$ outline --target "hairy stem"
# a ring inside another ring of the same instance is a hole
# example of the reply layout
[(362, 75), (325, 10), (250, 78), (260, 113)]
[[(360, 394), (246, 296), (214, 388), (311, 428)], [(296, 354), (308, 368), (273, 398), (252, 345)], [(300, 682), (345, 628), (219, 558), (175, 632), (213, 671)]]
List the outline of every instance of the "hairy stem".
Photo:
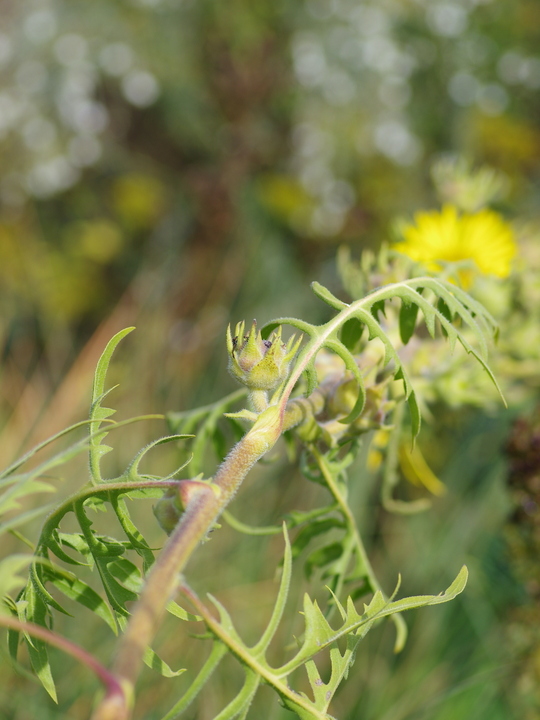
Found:
[[(204, 484), (188, 503), (182, 516), (148, 575), (145, 585), (139, 599), (135, 605), (125, 633), (120, 641), (112, 672), (132, 691), (141, 668), (145, 648), (151, 644), (165, 611), (165, 607), (177, 589), (179, 576), (199, 543), (204, 539), (235, 494), (248, 472), (262, 456), (272, 448), (282, 433), (298, 424), (308, 417), (321, 411), (324, 405), (324, 396), (317, 390), (311, 397), (292, 400), (283, 413), (277, 405), (271, 406), (261, 412), (252, 428), (235, 446), (219, 468), (212, 483)], [(105, 699), (94, 713), (93, 720), (125, 719), (129, 717), (130, 709), (126, 708), (117, 716), (111, 714)]]
[[(133, 608), (133, 612), (125, 633), (120, 643), (112, 671), (124, 684), (132, 689), (140, 671), (145, 648), (151, 643), (163, 616), (165, 608), (178, 586), (178, 575), (184, 568), (196, 547), (211, 529), (222, 511), (229, 503), (246, 475), (260, 457), (273, 447), (283, 430), (283, 416), (275, 405), (261, 413), (252, 428), (233, 449), (218, 470), (212, 483), (194, 495), (149, 574), (140, 598)], [(103, 720), (111, 716), (105, 700), (96, 710), (93, 720)], [(129, 717), (127, 709), (124, 717)]]

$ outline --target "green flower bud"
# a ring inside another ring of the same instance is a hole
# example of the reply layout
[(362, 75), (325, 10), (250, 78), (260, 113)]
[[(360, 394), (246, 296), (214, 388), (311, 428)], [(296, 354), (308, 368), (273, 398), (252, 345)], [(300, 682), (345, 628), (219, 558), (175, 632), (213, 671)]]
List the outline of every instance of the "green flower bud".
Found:
[[(346, 370), (343, 361), (335, 355), (322, 351), (317, 358), (316, 365), (321, 389), (326, 399), (324, 411), (316, 420), (320, 431), (319, 438), (330, 447), (337, 447), (339, 443), (367, 432), (384, 427), (387, 415), (393, 408), (395, 404), (389, 397), (388, 379), (376, 383), (376, 369), (378, 365), (374, 364), (372, 370), (363, 373), (366, 386), (366, 401), (361, 415), (349, 425), (340, 421), (353, 410), (358, 396), (358, 382), (351, 372)], [(356, 359), (362, 372), (361, 358)], [(301, 425), (298, 432), (305, 432)]]
[(153, 508), (153, 512), (159, 524), (164, 531), (169, 534), (173, 531), (183, 513), (190, 503), (198, 497), (206, 493), (219, 492), (219, 488), (211, 484), (209, 481), (201, 480), (202, 475), (194, 479), (180, 480), (176, 487), (169, 488), (159, 500)]
[(261, 333), (257, 329), (255, 319), (247, 335), (244, 335), (245, 322), (238, 323), (235, 330), (235, 337), (232, 337), (230, 325), (227, 330), (227, 346), (229, 357), (229, 371), (238, 380), (252, 390), (258, 390), (269, 391), (274, 389), (288, 377), (290, 363), (296, 353), (301, 342), (301, 338), (295, 343), (294, 336), (285, 344), (281, 342), (281, 328), (275, 331), (267, 340), (263, 340)]
[(168, 534), (172, 532), (176, 526), (183, 512), (184, 508), (180, 505), (176, 488), (169, 488), (153, 507), (154, 514), (161, 528)]

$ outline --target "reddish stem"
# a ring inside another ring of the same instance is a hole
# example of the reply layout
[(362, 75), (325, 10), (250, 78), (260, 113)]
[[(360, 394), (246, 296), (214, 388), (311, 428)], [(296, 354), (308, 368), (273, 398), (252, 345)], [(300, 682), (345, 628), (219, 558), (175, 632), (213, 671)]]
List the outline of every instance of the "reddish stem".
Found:
[(42, 626), (28, 622), (23, 622), (10, 616), (0, 615), (0, 625), (32, 636), (42, 640), (52, 646), (56, 647), (85, 665), (95, 674), (105, 687), (105, 697), (109, 700), (113, 700), (118, 707), (128, 705), (126, 693), (119, 679), (96, 659), (95, 657), (78, 645)]

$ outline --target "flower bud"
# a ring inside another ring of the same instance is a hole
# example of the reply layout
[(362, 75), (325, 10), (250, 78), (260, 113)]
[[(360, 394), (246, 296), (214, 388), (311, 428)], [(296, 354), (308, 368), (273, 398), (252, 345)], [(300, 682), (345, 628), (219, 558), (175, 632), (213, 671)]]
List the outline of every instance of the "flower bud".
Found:
[(377, 362), (370, 371), (362, 371), (361, 358), (356, 359), (364, 378), (366, 395), (364, 408), (359, 416), (349, 425), (340, 421), (352, 411), (357, 401), (359, 389), (358, 382), (351, 372), (345, 369), (343, 361), (333, 354), (321, 351), (316, 361), (316, 365), (321, 389), (326, 399), (324, 412), (317, 419), (320, 439), (331, 447), (337, 447), (339, 443), (370, 431), (384, 427), (387, 415), (393, 408), (395, 403), (389, 397), (388, 379), (377, 383), (376, 378)]
[(288, 377), (290, 363), (297, 351), (301, 340), (294, 342), (294, 336), (285, 344), (281, 342), (281, 328), (274, 332), (267, 340), (263, 340), (261, 332), (257, 330), (255, 319), (248, 334), (244, 335), (244, 322), (238, 323), (235, 330), (235, 338), (231, 334), (230, 325), (227, 331), (227, 346), (229, 357), (229, 371), (238, 380), (252, 390), (261, 390), (266, 391), (273, 390)]
[(154, 514), (161, 528), (168, 534), (172, 532), (176, 526), (183, 512), (183, 508), (178, 501), (177, 490), (174, 488), (169, 488), (153, 507)]
[(199, 479), (202, 475), (194, 479), (188, 479), (179, 481), (176, 487), (169, 488), (159, 500), (153, 508), (153, 512), (159, 524), (164, 531), (169, 534), (173, 531), (183, 513), (186, 509), (191, 501), (200, 495), (219, 491), (219, 488), (210, 484), (210, 482)]

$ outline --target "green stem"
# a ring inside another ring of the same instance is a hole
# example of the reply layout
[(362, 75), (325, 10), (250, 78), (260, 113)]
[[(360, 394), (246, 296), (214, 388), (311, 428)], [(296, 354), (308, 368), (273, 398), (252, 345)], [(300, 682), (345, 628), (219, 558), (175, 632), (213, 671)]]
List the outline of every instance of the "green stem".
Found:
[(240, 713), (248, 709), (261, 682), (261, 678), (257, 673), (246, 671), (246, 675), (243, 687), (235, 698), (216, 716), (214, 720), (232, 720), (238, 717)]
[(346, 521), (348, 531), (354, 542), (355, 548), (373, 592), (380, 588), (376, 578), (357, 528), (356, 522), (351, 510), (334, 477), (329, 468), (323, 455), (319, 452), (315, 446), (311, 445), (310, 450), (314, 457), (324, 478), (326, 485), (337, 503)]
[[(353, 514), (347, 502), (327, 464), (323, 455), (313, 445), (309, 447), (317, 463), (329, 490), (336, 501), (345, 519), (347, 526), (347, 531), (354, 544), (354, 549), (361, 564), (372, 591), (380, 590), (386, 600), (387, 596), (382, 589), (373, 570), (363, 543)], [(406, 623), (400, 615), (393, 615), (392, 619), (396, 627), (396, 634), (395, 651), (397, 652), (402, 649), (407, 635)]]
[(305, 697), (293, 691), (283, 678), (283, 674), (278, 675), (271, 669), (263, 658), (251, 654), (248, 648), (234, 638), (221, 623), (217, 621), (191, 588), (182, 582), (181, 589), (182, 593), (188, 598), (213, 634), (222, 641), (241, 662), (253, 671), (255, 675), (274, 688), (283, 699), (292, 705), (310, 713), (313, 720), (328, 720), (328, 715), (316, 709), (312, 702)]
[(280, 534), (284, 531), (281, 526), (262, 526), (256, 527), (245, 524), (236, 518), (229, 512), (225, 510), (223, 514), (223, 518), (232, 528), (238, 532), (254, 536), (264, 536)]
[(268, 406), (268, 393), (263, 390), (254, 390), (249, 393), (249, 400), (252, 407), (255, 412), (259, 413), (265, 410)]
[(196, 677), (190, 685), (186, 692), (161, 720), (174, 720), (180, 716), (189, 706), (197, 696), (204, 686), (228, 650), (227, 646), (222, 643), (215, 642), (212, 649), (211, 653)]
[(41, 538), (46, 537), (57, 527), (61, 520), (68, 512), (73, 511), (77, 504), (91, 497), (105, 494), (116, 491), (127, 492), (131, 490), (144, 489), (161, 489), (175, 487), (179, 485), (180, 480), (168, 480), (162, 481), (147, 480), (143, 481), (106, 483), (105, 482), (98, 486), (92, 485), (85, 488), (70, 496), (58, 506), (47, 518), (42, 529), (40, 539), (37, 546), (41, 546)]
[[(357, 546), (354, 535), (350, 530), (348, 526), (342, 545), (343, 551), (340, 560), (340, 562), (345, 570), (337, 576), (335, 583), (330, 586), (336, 597), (339, 598), (342, 594), (345, 583), (345, 571), (349, 564), (352, 557), (357, 549)], [(336, 604), (334, 603), (329, 606), (328, 610), (325, 614), (326, 619), (329, 620), (333, 617), (337, 608)]]

